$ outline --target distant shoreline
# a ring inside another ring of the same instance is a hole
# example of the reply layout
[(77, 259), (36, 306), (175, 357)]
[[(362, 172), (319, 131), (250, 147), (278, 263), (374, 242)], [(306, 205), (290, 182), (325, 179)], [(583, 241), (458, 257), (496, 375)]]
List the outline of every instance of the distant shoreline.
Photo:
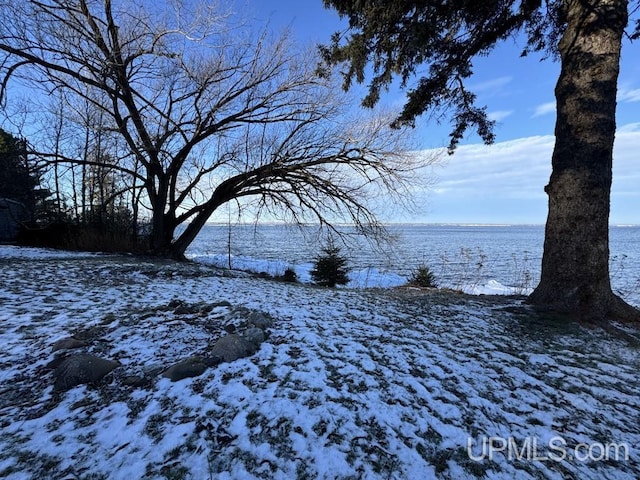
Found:
[[(426, 222), (384, 222), (380, 224), (386, 227), (402, 226), (403, 227), (409, 226), (438, 227), (477, 227), (481, 228), (486, 227), (537, 227), (544, 228), (546, 224), (514, 223), (448, 223)], [(267, 222), (232, 222), (231, 226), (299, 226), (298, 224), (286, 222), (265, 221)], [(609, 224), (609, 228), (640, 228), (640, 223), (636, 224), (617, 224)], [(227, 227), (230, 222), (207, 222), (204, 226), (220, 226)], [(304, 223), (300, 226), (311, 227), (320, 227), (320, 224), (310, 223)], [(353, 224), (336, 223), (336, 226), (345, 227), (352, 227)]]

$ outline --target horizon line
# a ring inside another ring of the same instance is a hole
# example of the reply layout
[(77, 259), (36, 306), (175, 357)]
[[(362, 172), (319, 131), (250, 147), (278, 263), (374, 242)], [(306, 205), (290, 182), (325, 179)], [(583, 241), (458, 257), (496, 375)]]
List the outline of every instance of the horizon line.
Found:
[[(449, 226), (472, 227), (545, 227), (545, 223), (525, 223), (489, 222), (485, 223), (481, 222), (423, 222), (402, 221), (398, 222), (379, 222), (383, 226)], [(300, 223), (280, 221), (254, 221), (252, 222), (231, 222), (232, 226), (255, 226), (259, 225), (268, 226), (312, 226), (317, 227), (321, 223)], [(629, 228), (640, 227), (640, 223), (611, 223), (608, 227), (625, 228)], [(204, 226), (229, 226), (230, 222), (226, 221), (216, 221), (212, 222), (207, 222)], [(349, 223), (336, 223), (335, 226), (352, 226), (355, 224)]]

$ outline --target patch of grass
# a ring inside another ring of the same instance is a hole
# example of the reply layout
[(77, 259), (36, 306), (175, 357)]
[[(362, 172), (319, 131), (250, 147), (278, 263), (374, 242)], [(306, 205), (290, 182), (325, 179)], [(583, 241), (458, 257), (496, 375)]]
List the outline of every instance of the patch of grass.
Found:
[(190, 472), (188, 468), (178, 462), (171, 465), (166, 465), (161, 468), (160, 472), (163, 477), (168, 480), (182, 480), (186, 479), (190, 477)]
[(256, 410), (252, 410), (247, 414), (246, 419), (246, 425), (251, 429), (255, 428), (264, 423), (266, 419), (261, 413)]
[(458, 464), (471, 476), (477, 478), (486, 478), (486, 475), (489, 470), (495, 470), (500, 471), (499, 466), (493, 462), (481, 462), (475, 461), (470, 458), (466, 447), (458, 447), (451, 453), (451, 460), (456, 462)]
[[(262, 363), (258, 365), (259, 371), (259, 377), (265, 381), (271, 383), (269, 382), (274, 382), (279, 380), (277, 376), (274, 371), (275, 363)], [(285, 382), (283, 381), (280, 383), (282, 384)]]
[(541, 420), (535, 417), (528, 417), (526, 420), (526, 421), (529, 425), (538, 426), (542, 426), (545, 424)]
[(317, 422), (317, 423), (313, 425), (312, 429), (317, 436), (323, 436), (327, 433), (328, 429), (328, 423), (326, 420), (322, 419)]
[(227, 371), (222, 374), (221, 378), (221, 382), (225, 385), (227, 384), (234, 379), (240, 378), (243, 377), (243, 372), (233, 372)]
[(151, 414), (148, 418), (144, 428), (144, 433), (157, 442), (160, 442), (164, 436), (165, 425), (166, 421), (166, 417), (161, 414)]
[(315, 396), (311, 396), (305, 401), (305, 405), (310, 409), (313, 409), (318, 407), (322, 405), (324, 403), (318, 395), (313, 395)]
[(58, 478), (54, 473), (59, 471), (59, 466), (62, 460), (56, 457), (28, 450), (20, 450), (13, 455), (17, 462), (1, 471), (0, 472), (0, 478), (5, 478), (14, 473), (31, 473), (30, 478)]
[(345, 379), (345, 382), (347, 386), (349, 393), (364, 393), (370, 390), (366, 383), (362, 380), (361, 381), (357, 383), (353, 382), (353, 380), (349, 379)]
[(139, 414), (144, 410), (147, 404), (147, 399), (136, 399), (129, 397), (126, 401), (127, 406), (129, 410), (126, 416), (131, 420), (138, 418)]
[(375, 417), (371, 417), (364, 419), (356, 415), (355, 423), (364, 430), (366, 435), (355, 437), (350, 440), (350, 450), (347, 455), (347, 461), (354, 462), (359, 459), (369, 464), (374, 472), (386, 478), (393, 478), (393, 472), (397, 469), (400, 462), (396, 455), (389, 451), (389, 444), (387, 438), (387, 430), (381, 425), (380, 425)]
[(301, 461), (297, 463), (296, 468), (296, 480), (305, 480), (316, 477), (317, 475), (309, 469), (307, 463)]
[(448, 463), (452, 456), (452, 450), (448, 449), (434, 449), (432, 450), (424, 450), (427, 456), (423, 457), (434, 467), (436, 474), (440, 475), (445, 472), (449, 469)]
[(425, 440), (431, 444), (437, 445), (441, 443), (443, 439), (442, 435), (435, 430), (434, 428), (429, 425), (427, 429), (423, 432), (418, 432), (417, 435)]

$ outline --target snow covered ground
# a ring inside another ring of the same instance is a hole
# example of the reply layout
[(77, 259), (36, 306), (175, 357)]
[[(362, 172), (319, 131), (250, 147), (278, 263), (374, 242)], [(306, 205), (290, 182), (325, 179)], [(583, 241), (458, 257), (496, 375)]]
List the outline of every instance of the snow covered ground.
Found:
[[(474, 297), (439, 291), (324, 289), (228, 274), (207, 266), (0, 246), (0, 477), (12, 479), (187, 479), (428, 479), (432, 478), (549, 479), (636, 479), (640, 474), (640, 355), (637, 331), (609, 333), (534, 315), (517, 297)], [(268, 339), (254, 356), (208, 369), (201, 376), (172, 382), (158, 374), (170, 364), (195, 354), (203, 354), (223, 331), (211, 327), (253, 311), (265, 312), (275, 320)], [(53, 342), (74, 335), (88, 341), (82, 350), (121, 364), (97, 385), (78, 386), (66, 392), (53, 392), (49, 363), (65, 351), (52, 352)], [(148, 380), (130, 387), (125, 380), (132, 375)], [(198, 308), (173, 309), (176, 299)]]

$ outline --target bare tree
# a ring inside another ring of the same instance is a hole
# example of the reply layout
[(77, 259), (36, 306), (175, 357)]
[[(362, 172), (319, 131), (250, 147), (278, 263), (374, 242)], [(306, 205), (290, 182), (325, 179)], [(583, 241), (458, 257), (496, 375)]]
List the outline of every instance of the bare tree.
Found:
[[(2, 99), (6, 101), (10, 80), (90, 104), (102, 113), (102, 126), (121, 138), (120, 151), (110, 152), (111, 168), (129, 177), (129, 185), (144, 189), (139, 201), (149, 205), (151, 220), (151, 252), (179, 258), (215, 210), (230, 200), (252, 198), (261, 210), (288, 212), (295, 218), (309, 214), (322, 222), (348, 219), (360, 227), (376, 221), (365, 199), (370, 192), (401, 193), (411, 171), (425, 161), (406, 154), (406, 135), (388, 130), (389, 119), (374, 116), (348, 117), (348, 104), (331, 81), (315, 76), (316, 59), (307, 52), (294, 49), (286, 36), (272, 39), (266, 31), (256, 37), (251, 31), (204, 3), (166, 2), (153, 4), (154, 13), (125, 1), (99, 0), (5, 0), (0, 5), (4, 21), (0, 29)], [(95, 160), (70, 152), (63, 160), (90, 166)], [(176, 227), (187, 225), (176, 238)]]

